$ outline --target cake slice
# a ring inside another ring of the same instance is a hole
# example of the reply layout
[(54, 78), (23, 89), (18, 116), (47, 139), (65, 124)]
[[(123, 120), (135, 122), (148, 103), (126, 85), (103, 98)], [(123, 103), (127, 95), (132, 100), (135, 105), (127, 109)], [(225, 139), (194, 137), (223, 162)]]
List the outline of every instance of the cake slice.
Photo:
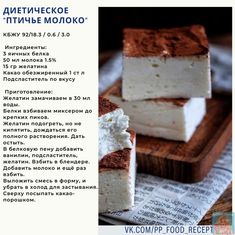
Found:
[(134, 204), (135, 183), (136, 169), (135, 134), (133, 131), (130, 131), (130, 139), (132, 143), (132, 149), (128, 148), (114, 152), (108, 154), (102, 158), (99, 162), (99, 213), (107, 212), (111, 212), (131, 209)]
[(209, 57), (208, 42), (204, 27), (199, 25), (194, 25), (189, 27), (153, 30), (147, 29), (124, 29), (123, 70), (123, 84), (122, 95), (124, 99), (129, 101), (153, 98), (183, 98), (200, 97), (211, 98), (211, 92), (210, 64)]
[(100, 96), (99, 99), (99, 116), (98, 120), (99, 132), (99, 160), (101, 160), (103, 156), (116, 151), (121, 150), (125, 148), (131, 148), (132, 144), (130, 140), (130, 134), (126, 131), (129, 126), (129, 117), (125, 115), (123, 111), (119, 106), (115, 104), (110, 102), (109, 100), (105, 98)]
[(130, 120), (130, 128), (134, 129), (136, 133), (149, 136), (165, 138), (166, 139), (183, 141), (188, 142), (198, 126), (202, 120), (206, 112), (206, 105), (205, 98), (177, 99), (166, 99), (162, 98), (145, 100), (139, 101), (124, 101), (121, 96), (121, 80), (109, 94), (110, 100), (115, 103), (122, 107), (125, 113), (129, 116)]

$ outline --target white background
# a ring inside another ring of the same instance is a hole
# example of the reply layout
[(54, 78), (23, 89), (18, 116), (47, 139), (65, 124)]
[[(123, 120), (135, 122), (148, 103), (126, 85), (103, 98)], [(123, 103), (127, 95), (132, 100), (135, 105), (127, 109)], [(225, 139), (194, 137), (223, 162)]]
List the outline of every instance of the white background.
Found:
[[(97, 68), (98, 54), (97, 41), (98, 43), (97, 11), (97, 7), (94, 5), (87, 6), (86, 1), (15, 1), (3, 1), (2, 10), (6, 5), (7, 7), (14, 6), (33, 6), (37, 7), (44, 6), (54, 6), (69, 7), (69, 14), (66, 16), (85, 16), (89, 20), (83, 25), (78, 24), (70, 25), (66, 24), (36, 25), (25, 24), (25, 25), (9, 24), (7, 25), (1, 20), (1, 32), (56, 32), (70, 32), (71, 38), (25, 38), (20, 40), (16, 38), (3, 38), (1, 35), (1, 57), (5, 44), (12, 45), (47, 45), (49, 53), (57, 59), (57, 63), (53, 65), (53, 70), (62, 70), (67, 68), (73, 70), (84, 70), (86, 73), (85, 78), (79, 79), (79, 82), (73, 84), (46, 82), (48, 83), (33, 82), (3, 83), (1, 78), (1, 98), (3, 89), (25, 90), (29, 89), (36, 90), (54, 90), (54, 96), (71, 96), (75, 95), (86, 96), (91, 96), (90, 106), (93, 110), (92, 118), (88, 118), (84, 115), (82, 120), (74, 120), (73, 115), (65, 114), (61, 116), (63, 122), (80, 121), (85, 124), (82, 127), (87, 137), (84, 145), (85, 153), (82, 153), (83, 158), (88, 159), (91, 163), (86, 173), (86, 178), (90, 185), (98, 185), (97, 155), (98, 149), (97, 113), (98, 109), (97, 97), (98, 93), (98, 73)], [(44, 197), (38, 198), (36, 203), (3, 203), (0, 200), (0, 234), (5, 235), (20, 235), (65, 234), (74, 235), (83, 231), (89, 234), (97, 234), (98, 228), (98, 213), (98, 189), (94, 190), (84, 190), (77, 191), (76, 195), (72, 197)], [(75, 108), (76, 103), (62, 102), (45, 102), (39, 101), (34, 103), (34, 108), (57, 109)], [(50, 147), (61, 145), (61, 147), (74, 145), (76, 148), (76, 140), (63, 140), (49, 141), (35, 139), (30, 145), (42, 145)], [(80, 178), (81, 172), (64, 172), (63, 176), (56, 173), (60, 177)], [(31, 174), (31, 178), (44, 177), (43, 172)], [(24, 101), (21, 107), (24, 108), (31, 107), (29, 101)], [(2, 176), (2, 166), (0, 174)]]

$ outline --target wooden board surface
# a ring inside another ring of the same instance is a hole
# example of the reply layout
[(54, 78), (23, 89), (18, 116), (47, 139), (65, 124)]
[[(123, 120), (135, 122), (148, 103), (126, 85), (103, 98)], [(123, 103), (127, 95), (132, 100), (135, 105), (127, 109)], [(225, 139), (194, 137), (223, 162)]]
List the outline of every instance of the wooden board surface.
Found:
[(217, 201), (211, 208), (207, 213), (202, 219), (199, 224), (202, 225), (211, 225), (212, 223), (212, 217), (213, 213), (220, 212), (232, 212), (232, 183), (230, 183), (230, 184), (226, 190)]
[[(147, 173), (170, 179), (187, 183), (197, 182), (203, 179), (207, 174), (216, 160), (217, 160), (228, 141), (231, 139), (232, 131), (232, 127), (231, 96), (220, 94), (213, 94), (213, 98), (207, 100), (207, 114), (191, 139), (188, 143), (177, 141), (173, 141), (139, 135), (137, 135), (137, 145), (136, 150), (137, 154), (138, 168), (139, 172)], [(108, 96), (117, 85), (117, 82), (102, 95)]]

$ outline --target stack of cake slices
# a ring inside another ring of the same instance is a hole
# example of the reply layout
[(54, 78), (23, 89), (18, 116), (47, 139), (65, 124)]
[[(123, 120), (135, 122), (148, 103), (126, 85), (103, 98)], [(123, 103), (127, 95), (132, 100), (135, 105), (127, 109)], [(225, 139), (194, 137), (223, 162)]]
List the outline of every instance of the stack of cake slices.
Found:
[(99, 213), (106, 212), (110, 212), (130, 209), (134, 204), (135, 176), (136, 174), (135, 139), (135, 132), (131, 130), (127, 130), (129, 126), (129, 118), (124, 113), (122, 109), (117, 105), (102, 97), (99, 97), (99, 116), (98, 120), (99, 130)]
[(130, 126), (139, 134), (179, 141), (189, 141), (198, 126), (201, 122), (206, 112), (206, 98), (211, 98), (210, 60), (209, 55), (208, 42), (204, 27), (199, 25), (194, 25), (189, 27), (153, 30), (147, 29), (124, 29), (123, 65), (122, 85), (120, 84), (116, 91), (110, 95), (110, 100), (119, 105), (130, 118)]
[(127, 130), (129, 126), (129, 117), (130, 119), (130, 128), (134, 129), (136, 133), (156, 137), (186, 142), (190, 140), (196, 129), (201, 122), (206, 112), (206, 98), (211, 98), (211, 88), (210, 67), (208, 43), (204, 27), (199, 25), (194, 25), (189, 27), (153, 30), (145, 29), (124, 29), (124, 36), (123, 65), (123, 79), (109, 97), (113, 103), (106, 99), (101, 97), (99, 99), (99, 212), (109, 212), (130, 209), (134, 203), (134, 196), (135, 174), (136, 169), (135, 162), (135, 132)]

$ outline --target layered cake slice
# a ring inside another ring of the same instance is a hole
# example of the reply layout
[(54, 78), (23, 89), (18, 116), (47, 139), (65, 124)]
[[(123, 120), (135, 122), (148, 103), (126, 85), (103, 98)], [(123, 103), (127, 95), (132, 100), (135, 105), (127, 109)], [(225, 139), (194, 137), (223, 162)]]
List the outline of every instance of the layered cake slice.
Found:
[(133, 144), (132, 149), (128, 148), (111, 153), (103, 157), (101, 161), (99, 161), (99, 213), (107, 212), (111, 212), (131, 209), (134, 205), (135, 184), (136, 172), (136, 161), (135, 138), (135, 133), (132, 131), (130, 131), (130, 138)]
[(134, 203), (135, 177), (136, 168), (135, 145), (135, 133), (132, 131), (127, 131), (129, 124), (129, 119), (120, 107), (106, 99), (102, 97), (99, 97), (99, 212), (110, 212), (130, 209)]
[(123, 70), (123, 86), (122, 95), (125, 100), (139, 100), (151, 98), (183, 98), (200, 97), (211, 98), (211, 92), (210, 64), (209, 57), (208, 42), (204, 27), (199, 25), (194, 25), (189, 27), (153, 30), (147, 29), (124, 29)]
[(197, 127), (202, 120), (206, 112), (206, 105), (205, 98), (177, 99), (167, 99), (163, 98), (153, 99), (138, 101), (124, 101), (121, 96), (121, 80), (117, 85), (112, 91), (109, 95), (110, 100), (115, 103), (119, 105), (130, 118), (130, 128), (133, 128), (136, 132), (136, 133), (149, 136), (165, 138), (166, 139), (183, 141), (187, 142), (191, 138)]

